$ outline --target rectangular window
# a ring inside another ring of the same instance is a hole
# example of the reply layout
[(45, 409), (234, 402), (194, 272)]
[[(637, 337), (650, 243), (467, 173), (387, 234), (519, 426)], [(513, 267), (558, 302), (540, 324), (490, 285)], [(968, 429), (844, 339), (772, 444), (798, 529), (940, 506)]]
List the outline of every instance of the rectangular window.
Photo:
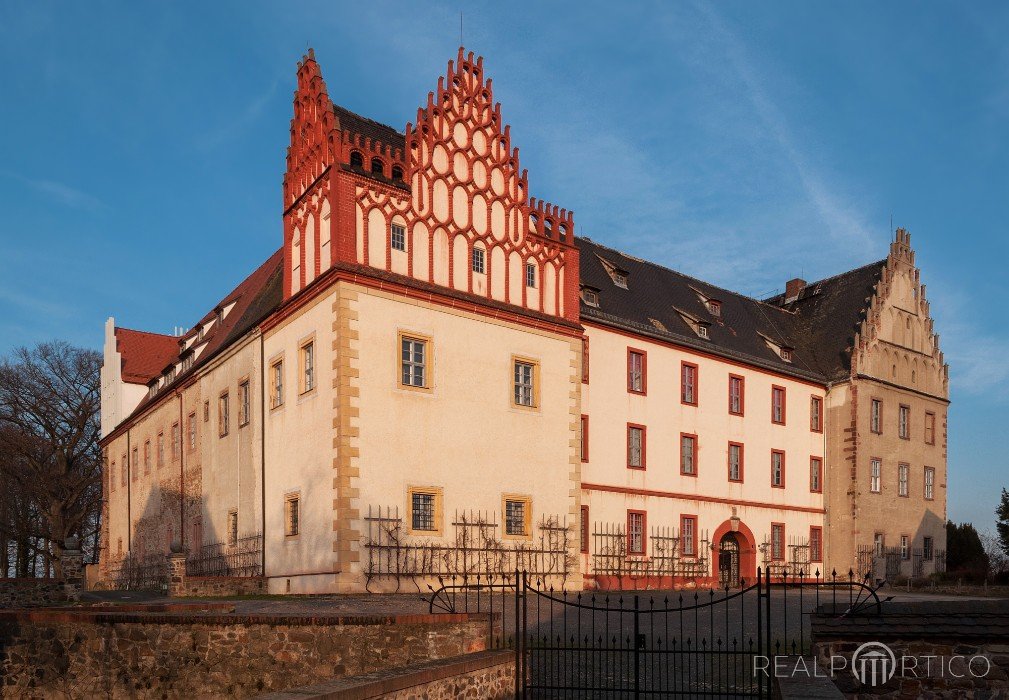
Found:
[(189, 451), (195, 450), (196, 446), (196, 438), (197, 434), (196, 421), (196, 412), (191, 412), (188, 416), (187, 421)]
[(391, 247), (393, 250), (406, 251), (405, 238), (405, 228), (402, 224), (393, 223), (390, 227), (390, 235)]
[(110, 492), (116, 491), (116, 463), (117, 462), (113, 461), (110, 466), (109, 473), (109, 488)]
[(810, 492), (817, 493), (822, 493), (822, 459), (818, 457), (810, 457)]
[(582, 413), (580, 424), (580, 458), (582, 462), (589, 462), (589, 417)]
[(525, 278), (526, 286), (530, 288), (536, 288), (536, 267), (534, 263), (526, 263), (526, 276)]
[(680, 438), (680, 460), (681, 474), (688, 476), (697, 476), (697, 435), (681, 433)]
[(314, 389), (316, 382), (314, 356), (314, 342), (308, 342), (301, 347), (301, 354), (302, 380), (301, 393), (308, 393)]
[(505, 527), (505, 535), (515, 537), (525, 537), (531, 534), (530, 522), (531, 512), (531, 503), (529, 497), (505, 496), (504, 503)]
[(924, 467), (924, 498), (927, 500), (934, 500), (934, 486), (935, 470), (931, 467)]
[(581, 553), (589, 553), (589, 548), (590, 529), (589, 520), (589, 506), (583, 504), (580, 508), (580, 549)]
[(127, 455), (125, 452), (122, 456), (121, 465), (122, 465), (121, 472), (120, 486), (126, 489), (128, 477), (128, 464)]
[(151, 470), (151, 445), (150, 440), (146, 440), (144, 444), (144, 475), (150, 474)]
[(771, 528), (771, 559), (775, 561), (783, 561), (785, 552), (785, 528), (784, 524), (778, 523), (772, 523)]
[(909, 476), (909, 464), (899, 464), (898, 469), (898, 495), (902, 497), (909, 497), (909, 492), (908, 484)]
[(646, 546), (645, 535), (646, 515), (644, 511), (627, 510), (627, 548), (628, 554), (637, 555), (644, 555)]
[(533, 408), (538, 405), (538, 393), (537, 389), (538, 371), (538, 364), (531, 361), (519, 359), (513, 359), (513, 401), (515, 406)]
[(440, 488), (429, 487), (427, 488), (410, 488), (408, 492), (410, 513), (410, 534), (422, 533), (431, 534), (439, 534), (441, 530), (441, 498), (442, 492)]
[(925, 432), (924, 436), (926, 444), (931, 445), (935, 445), (935, 414), (931, 412), (925, 412)]
[(870, 492), (875, 493), (881, 493), (881, 459), (877, 458), (872, 458), (870, 462)]
[(744, 448), (741, 443), (729, 442), (728, 447), (728, 481), (743, 482), (744, 454)]
[(878, 532), (874, 534), (874, 551), (876, 556), (882, 556), (884, 552), (885, 548), (885, 539), (883, 534)]
[(633, 393), (646, 394), (646, 352), (628, 348), (627, 353), (627, 391)]
[(822, 398), (817, 396), (812, 396), (810, 402), (810, 430), (814, 432), (823, 432), (822, 403)]
[(744, 415), (744, 384), (745, 380), (742, 376), (729, 374), (729, 381), (728, 408), (730, 414), (740, 416)]
[(165, 461), (165, 441), (163, 432), (159, 432), (157, 436), (156, 446), (157, 450), (157, 467), (160, 469), (164, 467)]
[(871, 399), (870, 418), (870, 429), (872, 433), (878, 434), (882, 434), (882, 401), (878, 399)]
[(284, 404), (283, 360), (278, 360), (271, 365), (270, 374), (271, 378), (270, 391), (270, 402), (271, 408), (276, 408)]
[(135, 483), (138, 479), (139, 473), (139, 452), (137, 447), (134, 447), (132, 453), (132, 461), (131, 478)]
[(239, 400), (240, 404), (239, 425), (240, 427), (248, 425), (250, 421), (251, 407), (250, 385), (248, 379), (239, 384)]
[(933, 558), (933, 553), (934, 549), (932, 537), (923, 537), (923, 559), (930, 562)]
[(475, 247), (472, 250), (472, 270), (474, 273), (483, 274), (485, 271), (485, 252), (483, 248)]
[(298, 535), (300, 531), (300, 496), (296, 494), (290, 494), (285, 497), (285, 535), (288, 537), (294, 537)]
[(822, 527), (811, 526), (810, 531), (809, 543), (810, 557), (810, 562), (823, 562), (822, 536)]
[(582, 383), (589, 384), (589, 338), (586, 336), (582, 336)]
[(681, 518), (680, 537), (681, 543), (681, 552), (684, 557), (693, 557), (697, 556), (697, 537), (696, 516), (689, 516), (683, 515)]
[(219, 397), (219, 436), (222, 437), (227, 436), (229, 432), (229, 397), (228, 392), (224, 392)]
[(905, 535), (900, 535), (900, 554), (902, 560), (907, 560), (910, 558), (909, 541), (909, 536)]
[(210, 418), (210, 409), (209, 400), (205, 400), (203, 406), (203, 422), (209, 422)]
[(238, 538), (238, 511), (235, 509), (228, 511), (227, 522), (227, 541), (229, 545), (233, 546), (237, 544)]
[(771, 459), (771, 486), (777, 488), (785, 488), (785, 452), (778, 450), (772, 450)]
[(646, 430), (645, 426), (629, 423), (627, 426), (627, 464), (628, 468), (637, 469), (645, 469), (646, 461)]
[(910, 407), (906, 405), (900, 405), (899, 410), (898, 432), (900, 439), (910, 439)]
[(428, 388), (428, 340), (423, 338), (408, 336), (400, 334), (400, 376), (401, 386), (416, 388)]
[(181, 452), (181, 430), (179, 422), (174, 422), (171, 430), (172, 448), (172, 460), (178, 460)]
[(695, 364), (683, 362), (681, 366), (681, 403), (696, 406), (698, 405), (698, 366)]
[(772, 423), (779, 424), (785, 424), (786, 417), (785, 410), (786, 391), (784, 387), (777, 386), (773, 386), (771, 400), (771, 417)]

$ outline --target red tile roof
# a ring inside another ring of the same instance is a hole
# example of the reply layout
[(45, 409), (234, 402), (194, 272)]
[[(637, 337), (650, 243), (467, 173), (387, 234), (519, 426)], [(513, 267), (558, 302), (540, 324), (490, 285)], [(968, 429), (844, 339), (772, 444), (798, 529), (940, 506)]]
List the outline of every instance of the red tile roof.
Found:
[(178, 337), (117, 327), (115, 331), (118, 351), (122, 358), (121, 369), (123, 381), (131, 383), (147, 384), (152, 378), (159, 375), (178, 355), (179, 343)]

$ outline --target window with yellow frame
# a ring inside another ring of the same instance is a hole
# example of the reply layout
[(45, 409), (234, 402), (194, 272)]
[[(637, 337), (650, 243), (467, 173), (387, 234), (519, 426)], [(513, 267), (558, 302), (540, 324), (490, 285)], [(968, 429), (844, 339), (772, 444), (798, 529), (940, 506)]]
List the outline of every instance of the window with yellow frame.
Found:
[(407, 496), (408, 516), (408, 533), (412, 535), (418, 535), (441, 536), (443, 529), (443, 515), (442, 510), (443, 492), (440, 487), (409, 487)]
[(299, 357), (300, 365), (300, 384), (299, 388), (301, 394), (309, 393), (315, 389), (317, 381), (316, 372), (316, 359), (314, 337), (303, 342), (300, 347)]
[(532, 500), (530, 496), (514, 494), (503, 494), (502, 499), (502, 511), (504, 522), (503, 535), (504, 539), (527, 539), (532, 537)]
[(526, 409), (538, 409), (540, 405), (540, 366), (537, 360), (512, 355), (512, 391), (511, 402), (514, 407)]
[(397, 335), (397, 367), (398, 383), (401, 388), (423, 391), (431, 391), (433, 384), (432, 380), (433, 358), (433, 343), (430, 337), (420, 334), (400, 331)]

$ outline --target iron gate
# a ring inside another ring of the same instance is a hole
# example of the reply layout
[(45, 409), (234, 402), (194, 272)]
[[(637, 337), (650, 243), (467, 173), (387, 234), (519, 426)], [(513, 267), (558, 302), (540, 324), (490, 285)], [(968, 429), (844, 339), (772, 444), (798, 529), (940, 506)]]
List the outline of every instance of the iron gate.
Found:
[(827, 580), (801, 572), (772, 575), (758, 569), (755, 584), (738, 590), (730, 588), (659, 592), (571, 592), (553, 589), (545, 580), (517, 572), (512, 576), (453, 580), (434, 590), (429, 603), (432, 611), (489, 613), (488, 647), (516, 649), (516, 696), (539, 698), (641, 697), (771, 697), (772, 677), (761, 668), (773, 669), (773, 656), (805, 654), (809, 646), (809, 614), (816, 610), (839, 616), (868, 611), (882, 613), (876, 590), (850, 572), (845, 579), (834, 574)]

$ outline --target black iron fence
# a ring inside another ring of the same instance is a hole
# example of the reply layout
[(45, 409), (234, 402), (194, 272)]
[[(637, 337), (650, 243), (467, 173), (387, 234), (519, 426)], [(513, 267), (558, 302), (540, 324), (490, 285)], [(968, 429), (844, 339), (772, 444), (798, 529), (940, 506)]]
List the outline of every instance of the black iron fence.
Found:
[(167, 592), (167, 563), (164, 554), (154, 554), (142, 556), (129, 554), (118, 561), (110, 563), (108, 568), (107, 587), (118, 590), (138, 590)]
[(872, 545), (859, 545), (857, 549), (857, 563), (859, 570), (870, 573), (873, 578), (879, 580), (886, 580), (892, 583), (900, 579), (921, 579), (937, 573), (944, 573), (946, 569), (946, 550), (941, 550), (920, 548), (880, 547)]
[(186, 563), (186, 575), (191, 576), (248, 577), (262, 576), (262, 566), (263, 538), (260, 532), (229, 541), (207, 544), (188, 552)]
[(737, 590), (728, 588), (644, 594), (621, 592), (574, 592), (550, 586), (544, 579), (525, 573), (487, 577), (477, 576), (445, 581), (429, 597), (431, 612), (488, 612), (488, 645), (492, 648), (508, 648), (516, 650), (516, 686), (519, 696), (562, 698), (621, 697), (770, 697), (775, 656), (803, 654), (810, 650), (810, 613), (834, 615), (882, 614), (881, 600), (867, 579), (857, 579), (853, 573), (825, 577), (800, 569), (775, 575), (758, 568), (756, 584)]

